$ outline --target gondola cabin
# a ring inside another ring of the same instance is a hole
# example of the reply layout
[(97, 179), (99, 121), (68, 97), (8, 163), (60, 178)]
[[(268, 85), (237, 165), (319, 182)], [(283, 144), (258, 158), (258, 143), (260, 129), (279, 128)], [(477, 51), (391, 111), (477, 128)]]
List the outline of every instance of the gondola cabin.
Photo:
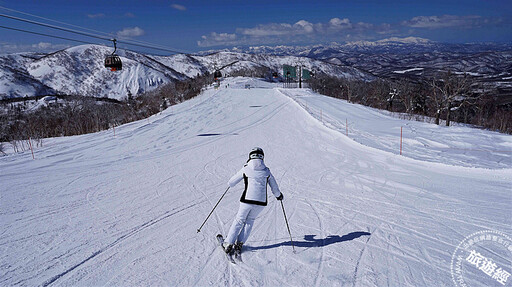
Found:
[(118, 57), (115, 53), (117, 49), (116, 42), (118, 40), (114, 39), (111, 39), (111, 41), (113, 41), (114, 46), (114, 50), (111, 55), (106, 56), (105, 61), (105, 66), (106, 68), (110, 68), (111, 71), (115, 71), (122, 70), (122, 62), (119, 56)]
[(105, 59), (105, 67), (111, 69), (111, 71), (115, 71), (122, 70), (122, 62), (119, 56), (112, 54), (113, 55), (108, 55)]

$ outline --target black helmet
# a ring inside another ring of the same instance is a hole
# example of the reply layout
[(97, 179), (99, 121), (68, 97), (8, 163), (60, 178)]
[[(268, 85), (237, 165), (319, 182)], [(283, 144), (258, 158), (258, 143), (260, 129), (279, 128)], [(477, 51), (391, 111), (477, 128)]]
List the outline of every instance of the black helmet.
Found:
[(263, 159), (264, 157), (264, 153), (262, 149), (258, 147), (256, 147), (252, 149), (249, 154), (249, 160), (254, 159)]

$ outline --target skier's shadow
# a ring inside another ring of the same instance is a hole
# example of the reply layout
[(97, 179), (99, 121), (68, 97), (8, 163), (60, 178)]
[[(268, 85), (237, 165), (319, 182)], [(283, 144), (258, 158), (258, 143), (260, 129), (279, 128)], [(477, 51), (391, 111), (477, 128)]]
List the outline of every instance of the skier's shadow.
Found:
[[(348, 234), (342, 236), (336, 235), (330, 235), (323, 239), (315, 239), (316, 235), (305, 235), (304, 238), (305, 241), (293, 241), (293, 245), (296, 247), (302, 247), (306, 248), (317, 247), (322, 247), (337, 243), (354, 240), (362, 236), (370, 236), (372, 233), (359, 231), (360, 232), (352, 232)], [(287, 241), (279, 243), (270, 245), (262, 246), (247, 246), (247, 250), (255, 250), (270, 249), (279, 247), (284, 246), (290, 246), (292, 245), (291, 241)]]

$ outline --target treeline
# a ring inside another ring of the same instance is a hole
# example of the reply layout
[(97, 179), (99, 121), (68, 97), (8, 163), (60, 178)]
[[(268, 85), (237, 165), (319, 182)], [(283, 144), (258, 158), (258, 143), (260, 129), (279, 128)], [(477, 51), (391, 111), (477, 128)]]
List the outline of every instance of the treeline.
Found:
[[(29, 146), (28, 141), (29, 137), (34, 145), (42, 145), (42, 139), (50, 137), (70, 136), (101, 131), (126, 123), (146, 118), (165, 109), (170, 106), (194, 97), (198, 95), (204, 87), (211, 83), (211, 76), (200, 76), (193, 79), (167, 84), (153, 91), (145, 93), (135, 97), (128, 90), (126, 98), (121, 101), (107, 101), (103, 99), (88, 97), (68, 97), (64, 100), (57, 100), (63, 96), (57, 96), (55, 101), (31, 111), (29, 101), (16, 103), (8, 102), (2, 102), (0, 112), (0, 142), (8, 142), (12, 144), (15, 151), (27, 150)], [(3, 146), (0, 144), (0, 153), (3, 153)]]
[(254, 66), (250, 68), (244, 67), (243, 67), (236, 69), (232, 69), (234, 70), (230, 72), (228, 76), (231, 77), (246, 77), (265, 78), (269, 78), (271, 77), (271, 73), (268, 67), (262, 66)]
[(512, 134), (512, 103), (503, 103), (497, 90), (486, 88), (468, 75), (460, 75), (447, 72), (442, 74), (437, 78), (427, 78), (416, 80), (404, 79), (384, 80), (380, 79), (369, 82), (361, 80), (337, 78), (322, 74), (317, 75), (314, 79), (311, 79), (309, 83), (312, 90), (321, 94), (336, 98), (344, 99), (350, 102), (400, 113), (406, 117), (432, 121), (436, 124), (443, 124), (449, 126), (452, 121), (469, 124), (504, 133)]

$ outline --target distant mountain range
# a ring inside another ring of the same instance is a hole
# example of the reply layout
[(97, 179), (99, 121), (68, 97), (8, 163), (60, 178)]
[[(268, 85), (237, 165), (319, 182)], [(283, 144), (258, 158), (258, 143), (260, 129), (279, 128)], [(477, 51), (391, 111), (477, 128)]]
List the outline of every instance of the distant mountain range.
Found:
[(441, 71), (449, 70), (459, 73), (465, 72), (481, 80), (490, 82), (501, 87), (512, 87), (512, 45), (502, 44), (445, 44), (433, 42), (425, 39), (412, 38), (394, 38), (373, 42), (359, 42), (301, 47), (292, 47), (288, 46), (235, 48), (228, 50), (202, 52), (195, 55), (154, 56), (123, 50), (118, 53), (123, 62), (123, 70), (115, 72), (108, 71), (103, 64), (104, 57), (112, 52), (112, 48), (95, 45), (82, 45), (48, 54), (23, 53), (0, 56), (0, 98), (7, 98), (55, 94), (78, 95), (121, 99), (129, 94), (136, 95), (156, 88), (162, 84), (203, 75), (230, 63), (237, 62), (221, 71), (226, 75), (242, 69), (262, 68), (281, 73), (283, 64), (292, 65), (301, 65), (307, 69), (329, 74), (333, 76), (369, 80), (379, 77), (387, 78), (428, 76)]
[(269, 47), (265, 46), (244, 48), (233, 48), (234, 51), (245, 53), (281, 55), (293, 55), (307, 57), (345, 66), (353, 67), (383, 78), (417, 75), (430, 76), (436, 73), (449, 70), (459, 73), (467, 73), (482, 80), (502, 82), (506, 85), (512, 75), (512, 44), (486, 43), (451, 44), (434, 42), (423, 38), (409, 37), (407, 38), (392, 38), (373, 42), (361, 41), (342, 44), (319, 45), (302, 47), (284, 46)]

